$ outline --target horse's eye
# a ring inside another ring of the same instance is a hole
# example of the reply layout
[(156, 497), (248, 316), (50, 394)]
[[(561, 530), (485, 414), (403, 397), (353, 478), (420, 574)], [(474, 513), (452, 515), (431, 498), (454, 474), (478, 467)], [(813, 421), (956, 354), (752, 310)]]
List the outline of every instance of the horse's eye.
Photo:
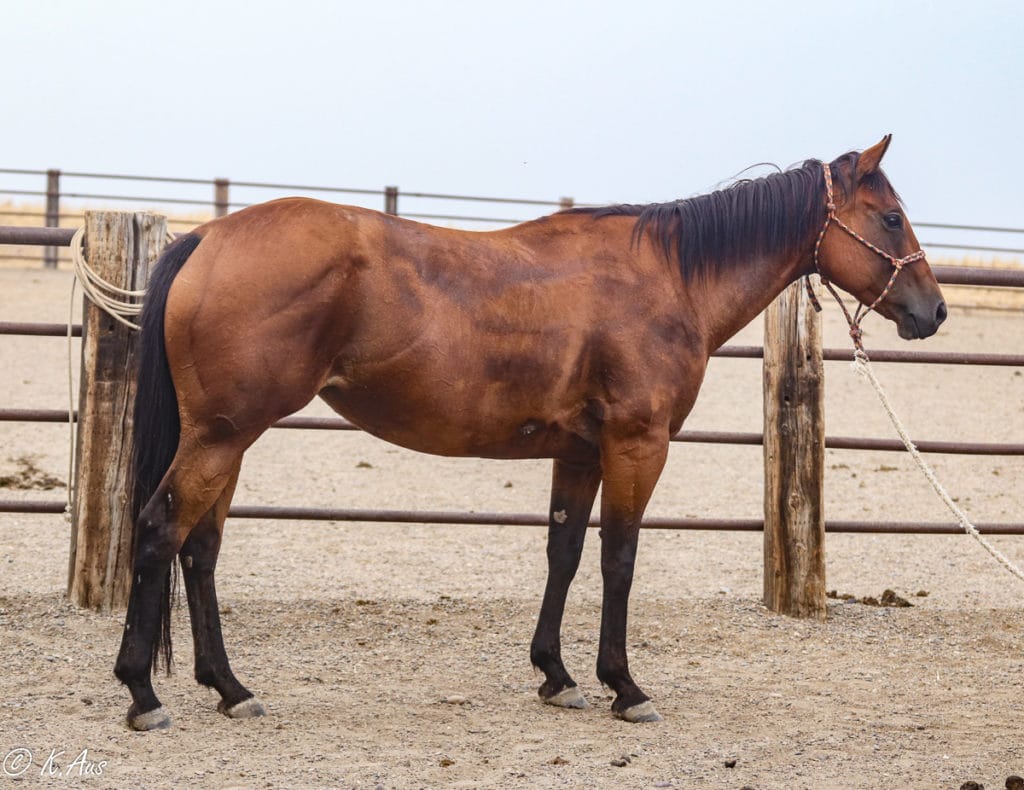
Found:
[(887, 213), (883, 218), (886, 226), (891, 229), (897, 229), (902, 227), (902, 215), (896, 212)]

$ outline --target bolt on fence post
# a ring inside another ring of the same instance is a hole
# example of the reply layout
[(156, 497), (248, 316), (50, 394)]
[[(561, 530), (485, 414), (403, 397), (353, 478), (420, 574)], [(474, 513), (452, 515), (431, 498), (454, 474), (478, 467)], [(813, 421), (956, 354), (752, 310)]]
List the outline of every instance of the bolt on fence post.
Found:
[[(59, 227), (60, 221), (60, 169), (48, 169), (46, 175), (46, 190), (45, 227)], [(45, 246), (43, 254), (44, 267), (53, 269), (58, 267), (58, 248), (54, 246)]]
[(399, 188), (396, 186), (387, 186), (385, 189), (385, 213), (396, 215), (398, 214), (398, 200)]
[[(82, 352), (69, 567), (67, 595), (74, 604), (102, 611), (125, 608), (130, 590), (133, 525), (130, 514), (132, 481), (131, 473), (132, 419), (136, 382), (136, 333), (118, 322), (86, 299), (83, 308)], [(90, 266), (104, 281), (121, 288), (136, 290), (146, 287), (149, 270), (166, 243), (166, 217), (144, 212), (87, 211), (85, 218), (85, 247)]]
[(772, 611), (800, 618), (826, 619), (823, 480), (824, 458), (824, 392), (821, 323), (800, 280), (788, 287), (765, 311), (764, 370), (764, 603)]
[(214, 217), (222, 217), (229, 213), (229, 179), (219, 178), (214, 180)]

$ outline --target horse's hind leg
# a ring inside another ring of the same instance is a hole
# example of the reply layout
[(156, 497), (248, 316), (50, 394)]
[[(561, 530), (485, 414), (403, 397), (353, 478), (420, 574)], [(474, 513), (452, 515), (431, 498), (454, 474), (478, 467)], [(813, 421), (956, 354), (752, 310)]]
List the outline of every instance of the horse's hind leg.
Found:
[(601, 477), (600, 464), (575, 465), (556, 460), (554, 464), (547, 550), (549, 572), (541, 610), (531, 648), (531, 662), (544, 672), (546, 679), (537, 691), (544, 702), (561, 707), (581, 708), (586, 706), (585, 698), (565, 668), (560, 653), (560, 631), (568, 589), (577, 571), (591, 511)]
[(195, 655), (195, 678), (201, 684), (215, 689), (222, 698), (217, 709), (233, 718), (245, 718), (264, 715), (265, 711), (260, 701), (236, 679), (230, 667), (222, 636), (214, 577), (225, 521), (238, 477), (237, 469), (214, 507), (203, 516), (187, 538), (179, 553), (189, 608)]
[(213, 507), (232, 478), (240, 462), (241, 452), (229, 447), (205, 448), (192, 444), (180, 447), (168, 472), (137, 520), (132, 584), (122, 641), (114, 673), (129, 689), (133, 701), (127, 717), (132, 729), (144, 730), (165, 728), (170, 725), (170, 718), (163, 710), (152, 686), (151, 672), (161, 648), (165, 648), (164, 659), (169, 665), (170, 568), (175, 556), (200, 518)]

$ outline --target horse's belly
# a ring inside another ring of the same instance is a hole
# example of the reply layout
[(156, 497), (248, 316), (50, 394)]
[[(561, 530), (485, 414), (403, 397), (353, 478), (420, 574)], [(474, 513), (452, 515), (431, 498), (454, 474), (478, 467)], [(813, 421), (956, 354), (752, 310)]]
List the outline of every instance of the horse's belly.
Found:
[(564, 457), (577, 453), (591, 443), (590, 430), (586, 418), (541, 408), (510, 407), (502, 409), (486, 408), (485, 400), (474, 396), (444, 398), (432, 393), (425, 397), (401, 388), (331, 385), (318, 393), (334, 410), (367, 432), (391, 443), (417, 451), (437, 455), (512, 459)]

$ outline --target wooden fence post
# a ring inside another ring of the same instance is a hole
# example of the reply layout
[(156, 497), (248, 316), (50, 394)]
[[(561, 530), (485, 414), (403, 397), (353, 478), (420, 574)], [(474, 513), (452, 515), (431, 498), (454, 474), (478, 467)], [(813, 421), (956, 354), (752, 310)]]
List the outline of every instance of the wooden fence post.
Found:
[[(68, 597), (77, 605), (105, 611), (126, 607), (129, 592), (133, 525), (129, 516), (131, 477), (132, 410), (135, 392), (135, 334), (86, 299), (83, 312), (82, 356), (75, 467), (76, 488), (73, 505), (68, 587)], [(149, 267), (163, 249), (166, 238), (166, 217), (148, 213), (90, 211), (85, 214), (85, 254), (90, 265), (103, 280), (121, 288), (142, 289), (148, 280)]]
[[(49, 169), (46, 174), (46, 191), (45, 226), (55, 228), (60, 226), (60, 169)], [(43, 253), (44, 267), (55, 269), (58, 265), (59, 252), (57, 246), (46, 246)]]
[(399, 188), (396, 186), (385, 186), (385, 205), (384, 212), (393, 215), (398, 215), (398, 202)]
[(230, 180), (223, 178), (214, 179), (214, 217), (221, 217), (226, 215), (230, 212), (229, 197)]
[(766, 311), (764, 347), (764, 464), (765, 470), (764, 601), (769, 610), (793, 616), (822, 620), (826, 619), (823, 491), (824, 445), (824, 389), (820, 319), (809, 301), (802, 280), (788, 287)]

